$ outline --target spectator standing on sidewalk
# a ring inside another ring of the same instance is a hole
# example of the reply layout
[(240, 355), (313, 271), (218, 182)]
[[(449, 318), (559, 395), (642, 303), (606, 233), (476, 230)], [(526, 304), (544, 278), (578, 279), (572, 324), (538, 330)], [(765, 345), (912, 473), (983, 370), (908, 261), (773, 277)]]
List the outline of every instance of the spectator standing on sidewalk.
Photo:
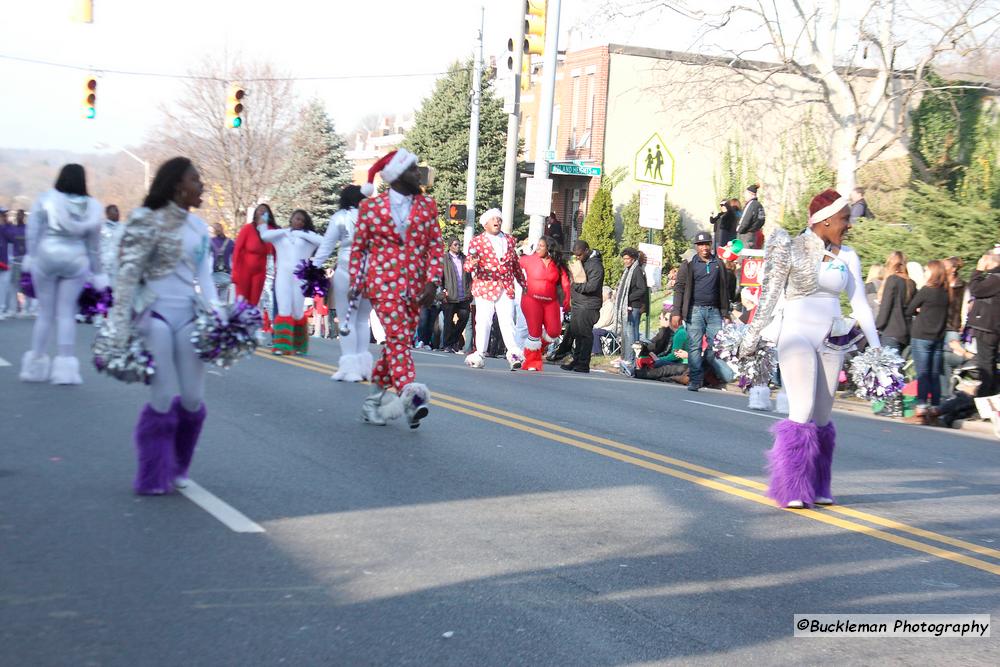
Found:
[(884, 280), (878, 291), (879, 310), (876, 319), (876, 324), (882, 345), (900, 352), (910, 343), (909, 319), (906, 315), (906, 309), (916, 290), (916, 285), (910, 278), (907, 268), (905, 254), (900, 251), (893, 251), (887, 256), (883, 275)]
[[(703, 386), (704, 372), (704, 362), (712, 360), (712, 342), (723, 325), (723, 320), (729, 320), (731, 292), (730, 274), (712, 251), (712, 238), (709, 232), (700, 232), (693, 238), (697, 254), (689, 260), (681, 263), (678, 270), (671, 327), (675, 331), (685, 322), (687, 327), (690, 376), (689, 391), (697, 391)], [(707, 336), (708, 346), (703, 356), (701, 343)]]
[(622, 333), (622, 360), (627, 364), (634, 362), (635, 353), (631, 346), (639, 340), (639, 325), (642, 314), (649, 309), (649, 289), (646, 282), (645, 273), (639, 261), (639, 252), (634, 248), (625, 248), (621, 254), (624, 272), (617, 288), (616, 309)]
[(572, 360), (559, 366), (564, 370), (588, 373), (590, 369), (590, 364), (593, 342), (593, 328), (597, 321), (602, 303), (602, 291), (604, 279), (604, 271), (603, 262), (598, 252), (591, 249), (587, 241), (579, 240), (574, 243), (573, 252), (579, 263), (580, 270), (573, 271), (571, 290), (571, 315), (565, 345), (561, 344), (559, 349), (568, 352), (572, 346), (573, 356)]
[(747, 200), (740, 219), (740, 225), (737, 232), (745, 248), (758, 248), (762, 246), (759, 240), (762, 236), (761, 232), (765, 223), (765, 210), (757, 198), (759, 185), (753, 184), (748, 186), (745, 193)]
[(967, 302), (965, 281), (959, 276), (959, 272), (963, 265), (961, 258), (953, 256), (943, 260), (948, 278), (949, 304), (948, 316), (944, 341), (944, 355), (942, 379), (942, 395), (947, 397), (951, 392), (951, 376), (956, 364), (951, 362), (955, 357), (950, 351), (952, 341), (961, 341)]
[(851, 191), (850, 200), (850, 221), (852, 225), (857, 225), (861, 218), (875, 219), (875, 216), (868, 206), (864, 196), (866, 190), (860, 186)]
[(982, 381), (978, 394), (981, 398), (997, 394), (996, 367), (998, 348), (1000, 341), (1000, 255), (988, 254), (981, 257), (971, 275), (969, 283), (969, 292), (974, 299), (968, 320), (976, 345), (975, 365), (980, 369)]
[(442, 347), (446, 352), (461, 353), (463, 348), (461, 338), (470, 316), (472, 274), (464, 270), (465, 255), (461, 252), (461, 239), (455, 237), (450, 240), (448, 250), (443, 263), (443, 285), (444, 289), (442, 307), (444, 318), (442, 337)]
[(212, 225), (213, 234), (210, 247), (213, 259), (213, 280), (216, 286), (217, 294), (220, 301), (227, 304), (231, 302), (230, 293), (232, 282), (232, 257), (235, 245), (233, 241), (226, 236), (224, 228), (220, 222)]
[(935, 422), (940, 412), (941, 390), (941, 376), (943, 369), (944, 336), (949, 312), (949, 299), (948, 278), (944, 263), (933, 259), (928, 265), (928, 279), (926, 285), (919, 290), (907, 306), (906, 315), (913, 318), (911, 331), (912, 341), (912, 355), (916, 369), (918, 386), (917, 395), (917, 404), (914, 416), (906, 420), (912, 423), (924, 424)]

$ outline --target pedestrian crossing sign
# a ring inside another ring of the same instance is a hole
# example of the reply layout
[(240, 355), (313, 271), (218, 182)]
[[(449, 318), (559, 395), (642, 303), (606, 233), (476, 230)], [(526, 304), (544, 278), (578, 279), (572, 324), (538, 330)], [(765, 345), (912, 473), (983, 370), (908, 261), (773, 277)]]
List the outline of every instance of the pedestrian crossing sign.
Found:
[(654, 133), (640, 148), (635, 156), (633, 175), (636, 181), (666, 186), (672, 186), (674, 181), (674, 157), (663, 140), (658, 133)]

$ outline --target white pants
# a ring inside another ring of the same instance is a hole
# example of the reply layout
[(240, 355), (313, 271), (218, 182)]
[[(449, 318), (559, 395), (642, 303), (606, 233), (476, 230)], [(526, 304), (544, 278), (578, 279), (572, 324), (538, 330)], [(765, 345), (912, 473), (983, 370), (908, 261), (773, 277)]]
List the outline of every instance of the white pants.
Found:
[[(12, 290), (12, 278), (14, 271), (12, 269), (0, 271), (0, 315), (5, 314), (13, 315), (17, 312), (16, 285)], [(12, 301), (13, 307), (8, 303)], [(8, 298), (13, 295), (13, 299)]]
[(502, 337), (508, 353), (523, 356), (523, 351), (516, 343), (514, 332), (514, 304), (512, 299), (504, 292), (495, 302), (479, 297), (475, 298), (476, 313), (475, 318), (476, 322), (475, 333), (476, 351), (480, 354), (485, 354), (488, 344), (494, 312), (496, 313)]
[(76, 316), (79, 310), (78, 300), (86, 280), (83, 274), (75, 277), (65, 278), (48, 275), (36, 269), (32, 274), (33, 287), (39, 303), (39, 314), (33, 328), (32, 343), (32, 350), (36, 356), (45, 354), (53, 325), (56, 329), (58, 356), (75, 356), (75, 344)]
[(164, 413), (169, 410), (174, 396), (180, 395), (182, 408), (190, 412), (197, 411), (201, 406), (204, 396), (205, 363), (198, 356), (191, 342), (191, 335), (194, 330), (194, 308), (191, 296), (160, 297), (144, 316), (138, 328), (156, 365), (156, 371), (152, 378), (150, 404), (155, 411)]
[(782, 317), (782, 324), (777, 348), (782, 384), (787, 393), (789, 406), (789, 419), (798, 423), (806, 423), (812, 420), (820, 427), (829, 423), (845, 352), (825, 348), (824, 342), (830, 332), (834, 320), (841, 313), (839, 300), (835, 297), (813, 295), (805, 298), (786, 301)]
[(370, 331), (370, 314), (372, 310), (371, 302), (365, 298), (358, 299), (356, 311), (348, 313), (349, 309), (349, 274), (346, 268), (339, 268), (334, 273), (333, 279), (334, 301), (338, 320), (342, 325), (346, 318), (349, 318), (350, 333), (346, 335), (340, 334), (340, 341), (341, 355), (355, 355), (369, 351)]
[(300, 319), (304, 316), (305, 300), (301, 290), (301, 281), (290, 272), (282, 271), (276, 271), (274, 283), (274, 290), (277, 303), (276, 308), (278, 316)]

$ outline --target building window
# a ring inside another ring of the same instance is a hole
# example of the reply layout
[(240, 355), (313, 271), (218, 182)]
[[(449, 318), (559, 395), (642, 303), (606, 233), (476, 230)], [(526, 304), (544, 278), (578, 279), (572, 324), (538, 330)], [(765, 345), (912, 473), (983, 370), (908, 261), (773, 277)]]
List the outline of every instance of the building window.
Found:
[(589, 132), (591, 132), (593, 128), (593, 122), (596, 92), (595, 89), (595, 76), (591, 74), (587, 76), (587, 98), (586, 121), (585, 129)]
[(581, 100), (580, 79), (579, 75), (572, 78), (572, 100), (570, 130), (570, 149), (576, 149), (579, 126), (579, 115)]

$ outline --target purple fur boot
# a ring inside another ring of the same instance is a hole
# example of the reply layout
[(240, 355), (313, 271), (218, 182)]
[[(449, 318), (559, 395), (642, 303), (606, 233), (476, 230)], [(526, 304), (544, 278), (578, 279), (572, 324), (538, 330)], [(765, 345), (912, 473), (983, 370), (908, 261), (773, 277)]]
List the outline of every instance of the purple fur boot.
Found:
[(151, 405), (145, 404), (134, 431), (134, 439), (138, 456), (138, 469), (133, 485), (134, 491), (141, 495), (159, 495), (172, 491), (175, 466), (174, 442), (178, 422), (176, 412), (172, 409), (166, 413), (161, 413), (154, 410)]
[(820, 451), (816, 425), (812, 422), (803, 424), (786, 419), (774, 425), (771, 430), (775, 438), (773, 448), (767, 452), (770, 481), (767, 495), (781, 507), (786, 507), (790, 501), (799, 500), (807, 506), (813, 504), (815, 496), (814, 484), (817, 462)]
[(176, 467), (174, 476), (182, 482), (187, 479), (187, 475), (206, 415), (206, 409), (203, 402), (199, 407), (197, 411), (191, 412), (183, 408), (180, 397), (175, 397), (171, 410), (178, 416), (178, 423), (175, 440)]
[(831, 490), (832, 458), (835, 446), (836, 432), (833, 422), (829, 422), (827, 425), (817, 428), (819, 454), (816, 464), (814, 487), (816, 497), (832, 499)]

